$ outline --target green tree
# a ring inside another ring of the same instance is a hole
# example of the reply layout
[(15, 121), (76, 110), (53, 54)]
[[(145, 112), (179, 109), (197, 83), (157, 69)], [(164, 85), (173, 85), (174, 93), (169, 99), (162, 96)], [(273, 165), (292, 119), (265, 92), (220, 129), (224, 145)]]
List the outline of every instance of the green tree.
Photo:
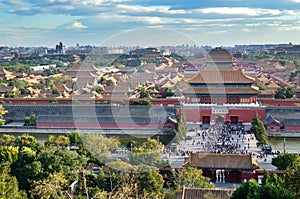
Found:
[(169, 97), (174, 95), (174, 93), (170, 88), (166, 88), (165, 90), (164, 88), (164, 91), (162, 95), (163, 98)]
[(15, 141), (15, 145), (20, 147), (18, 148), (21, 150), (24, 148), (22, 147), (27, 147), (32, 149), (33, 151), (38, 152), (42, 151), (43, 150), (43, 146), (39, 141), (38, 142), (36, 138), (30, 135), (26, 134), (20, 136), (19, 135)]
[(60, 94), (59, 90), (57, 88), (53, 88), (52, 90), (52, 94), (55, 95)]
[(104, 89), (102, 85), (94, 85), (91, 90), (92, 91), (94, 91), (98, 93), (102, 93), (100, 92), (104, 90)]
[(55, 146), (55, 144), (56, 136), (52, 135), (49, 135), (47, 139), (44, 143), (45, 147)]
[(36, 121), (37, 119), (36, 115), (31, 115), (30, 117), (28, 116), (24, 117), (24, 126), (35, 126), (36, 125)]
[(252, 179), (251, 178), (248, 182), (244, 183), (238, 188), (236, 190), (232, 195), (231, 199), (260, 199), (259, 190), (259, 186), (256, 180)]
[(17, 161), (18, 157), (18, 147), (10, 146), (0, 146), (0, 162), (6, 162), (10, 164), (11, 164)]
[(160, 167), (159, 166), (167, 165), (166, 164), (165, 162), (161, 160), (162, 150), (163, 146), (161, 142), (159, 142), (155, 139), (148, 138), (147, 141), (143, 142), (140, 147), (133, 147), (132, 153), (130, 153), (129, 158), (130, 163), (134, 165), (144, 164), (145, 165), (156, 166)]
[(295, 92), (291, 87), (287, 87), (285, 94), (286, 98), (293, 98), (295, 96)]
[(296, 198), (300, 198), (300, 161), (298, 157), (295, 161), (294, 161), (287, 167), (286, 172), (284, 176), (284, 185), (287, 189), (291, 191), (295, 197)]
[(285, 66), (288, 61), (286, 60), (280, 60), (279, 63), (283, 66)]
[(57, 100), (53, 99), (51, 99), (50, 98), (49, 103), (54, 104), (58, 104)]
[(68, 136), (62, 135), (57, 136), (51, 135), (50, 134), (45, 142), (45, 145), (46, 147), (55, 146), (63, 148), (65, 148), (69, 146), (70, 146), (70, 140)]
[(125, 162), (120, 161), (116, 161), (107, 164), (107, 167), (104, 167), (99, 169), (99, 173), (96, 181), (99, 188), (107, 192), (109, 196), (108, 198), (128, 198), (133, 195), (135, 195), (137, 188), (137, 177), (138, 173), (136, 173), (136, 168)]
[(70, 141), (70, 146), (78, 147), (78, 148), (77, 152), (81, 155), (88, 155), (88, 153), (85, 147), (84, 148), (83, 138), (82, 140), (82, 135), (77, 131), (78, 132), (68, 133), (67, 134), (67, 135)]
[(187, 128), (185, 114), (182, 113), (176, 116), (177, 120), (175, 131), (175, 136), (177, 143), (181, 142), (179, 141), (185, 139), (186, 134), (187, 130)]
[(18, 160), (11, 165), (11, 169), (12, 169), (11, 173), (16, 177), (19, 183), (19, 189), (29, 191), (30, 187), (30, 181), (33, 180), (37, 180), (41, 175), (42, 171), (41, 164), (37, 162), (35, 162), (36, 158), (36, 152), (30, 148), (24, 146), (20, 152), (19, 150), (18, 156)]
[(82, 139), (83, 143), (86, 150), (88, 151), (89, 155), (95, 158), (100, 162), (104, 162), (106, 160), (110, 157), (111, 152), (113, 152), (117, 149), (120, 144), (119, 140), (117, 138), (113, 137), (108, 138), (98, 134), (87, 134), (82, 137)]
[(272, 159), (272, 165), (276, 166), (278, 170), (285, 170), (296, 161), (300, 161), (300, 156), (298, 154), (290, 153), (282, 153), (280, 154), (276, 157)]
[(145, 195), (146, 195), (150, 198), (163, 198), (164, 194), (163, 188), (164, 182), (162, 175), (160, 174), (158, 169), (156, 168), (144, 165), (140, 165), (137, 170), (138, 174), (137, 173), (138, 186), (140, 194)]
[(286, 89), (287, 88), (282, 88), (278, 90), (275, 94), (275, 99), (285, 99), (286, 97), (285, 93)]
[(5, 121), (3, 117), (3, 114), (4, 116), (7, 112), (8, 114), (8, 111), (4, 109), (4, 108), (0, 103), (0, 126), (1, 126), (5, 125)]
[(10, 135), (4, 134), (0, 136), (0, 146), (10, 146), (14, 144), (15, 138), (13, 135)]
[(294, 198), (291, 192), (285, 188), (285, 185), (282, 178), (275, 174), (270, 175), (267, 170), (265, 172), (263, 180), (263, 183), (259, 190), (260, 198), (263, 199), (292, 199)]
[(30, 83), (26, 80), (18, 79), (19, 78), (15, 78), (13, 79), (8, 82), (9, 87), (10, 86), (14, 86), (18, 89), (24, 89), (28, 88), (29, 84)]
[(152, 106), (152, 102), (149, 100), (130, 100), (130, 105), (143, 105)]
[(280, 99), (293, 98), (295, 94), (295, 91), (290, 87), (285, 87), (280, 89), (276, 92), (275, 97), (275, 99)]
[(115, 84), (113, 80), (109, 79), (106, 81), (106, 86), (114, 86)]
[(9, 90), (5, 92), (4, 95), (5, 98), (14, 98), (18, 97), (18, 95), (19, 93), (15, 91)]
[(68, 137), (63, 135), (59, 135), (61, 136), (56, 137), (55, 142), (56, 146), (63, 147), (61, 148), (65, 148), (69, 146), (70, 146), (70, 141)]
[(52, 173), (44, 180), (33, 181), (32, 186), (35, 187), (31, 190), (31, 194), (36, 198), (42, 199), (55, 198), (65, 198), (67, 192), (68, 182), (61, 173)]
[(29, 94), (30, 92), (27, 88), (24, 88), (20, 89), (20, 94)]
[(252, 125), (250, 130), (255, 136), (258, 142), (257, 145), (263, 145), (268, 143), (268, 138), (266, 130), (261, 120), (260, 119), (259, 115), (256, 112), (256, 114), (252, 120)]
[(185, 167), (180, 171), (175, 179), (175, 181), (177, 185), (179, 190), (182, 190), (185, 185), (185, 187), (198, 188), (210, 188), (214, 187), (214, 184), (210, 184), (210, 179), (206, 177), (203, 176), (202, 170), (196, 169), (198, 168), (189, 167)]
[(259, 186), (256, 180), (252, 179), (247, 182), (248, 183), (243, 183), (232, 195), (231, 199), (253, 199), (251, 198), (260, 199), (292, 199), (294, 198), (292, 194), (289, 190), (285, 188), (284, 180), (275, 174), (271, 175), (266, 171), (263, 179), (263, 185)]
[(3, 199), (26, 199), (27, 197), (25, 192), (21, 191), (19, 191), (18, 187), (18, 182), (15, 176), (11, 176), (10, 174), (10, 170), (9, 166), (4, 164), (0, 164), (0, 198)]
[(75, 151), (65, 150), (63, 149), (50, 147), (46, 150), (40, 153), (36, 159), (36, 160), (41, 162), (43, 169), (43, 175), (46, 176), (50, 175), (51, 173), (60, 172), (61, 172), (64, 176), (69, 182), (73, 182), (74, 180), (78, 179), (78, 171), (82, 170), (83, 167), (87, 164), (87, 160), (88, 160), (84, 155), (80, 155)]
[(146, 89), (145, 87), (141, 86), (136, 89), (139, 93), (140, 94), (139, 98), (148, 98), (149, 97), (149, 93)]
[(294, 72), (291, 72), (289, 80), (291, 82), (295, 81), (296, 77), (297, 77), (298, 71)]

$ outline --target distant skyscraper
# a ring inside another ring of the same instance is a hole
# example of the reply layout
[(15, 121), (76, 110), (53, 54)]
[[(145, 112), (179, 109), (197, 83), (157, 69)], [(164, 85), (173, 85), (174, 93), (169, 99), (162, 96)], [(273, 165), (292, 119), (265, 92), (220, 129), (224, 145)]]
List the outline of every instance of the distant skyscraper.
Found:
[(65, 47), (61, 41), (57, 46), (56, 44), (56, 53), (59, 54), (65, 54)]

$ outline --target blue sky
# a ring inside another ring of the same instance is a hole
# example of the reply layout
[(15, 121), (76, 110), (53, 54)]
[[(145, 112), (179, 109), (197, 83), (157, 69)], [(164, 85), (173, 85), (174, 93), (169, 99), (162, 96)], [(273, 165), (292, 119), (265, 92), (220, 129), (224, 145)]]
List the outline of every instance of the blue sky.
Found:
[(0, 46), (45, 46), (52, 47), (61, 41), (67, 46), (75, 46), (77, 42), (82, 45), (136, 45), (145, 46), (190, 44), (220, 46), (230, 46), (236, 44), (284, 43), (300, 44), (300, 0), (184, 0), (85, 0), (0, 0)]

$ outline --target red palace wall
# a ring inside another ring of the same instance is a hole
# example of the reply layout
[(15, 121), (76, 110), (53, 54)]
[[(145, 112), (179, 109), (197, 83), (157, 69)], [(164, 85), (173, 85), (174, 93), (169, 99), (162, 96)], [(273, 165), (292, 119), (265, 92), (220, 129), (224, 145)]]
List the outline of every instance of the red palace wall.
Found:
[(285, 130), (300, 130), (300, 126), (285, 126)]
[(259, 99), (261, 100), (257, 100), (263, 105), (276, 106), (291, 106), (300, 105), (300, 100), (282, 100), (266, 99)]
[[(1, 100), (7, 103), (18, 104), (28, 104), (32, 103), (37, 104), (51, 104), (50, 99), (44, 98), (27, 99), (25, 98), (2, 98)], [(152, 99), (150, 100), (152, 104), (152, 105), (157, 106), (163, 105), (164, 106), (173, 105), (177, 105), (181, 103), (182, 101), (182, 99), (172, 98), (164, 98), (160, 99)], [(98, 103), (103, 102), (107, 102), (111, 103), (111, 101), (110, 100), (96, 99), (80, 99), (76, 100), (83, 104)], [(72, 98), (65, 99), (61, 99), (59, 98), (54, 100), (58, 103), (64, 103), (71, 104), (72, 102)], [(125, 101), (126, 104), (129, 105), (129, 100)], [(136, 100), (143, 101), (144, 101), (144, 99), (138, 99)]]
[(279, 131), (280, 130), (280, 126), (274, 125), (266, 125), (266, 130), (269, 131)]
[[(261, 120), (265, 120), (265, 111), (262, 107), (262, 109), (251, 109), (247, 108), (249, 109), (229, 109), (228, 114), (224, 115), (224, 121), (230, 121), (232, 115), (233, 116), (237, 116), (239, 121), (246, 122), (252, 122), (252, 120), (256, 113), (259, 115)], [(210, 120), (211, 122), (215, 122), (218, 115), (222, 115), (220, 114), (212, 114), (212, 113), (211, 109), (202, 109), (180, 108), (182, 109), (177, 109), (177, 114), (184, 113), (186, 117), (186, 121), (189, 122), (203, 122), (202, 119), (203, 116), (210, 116)]]

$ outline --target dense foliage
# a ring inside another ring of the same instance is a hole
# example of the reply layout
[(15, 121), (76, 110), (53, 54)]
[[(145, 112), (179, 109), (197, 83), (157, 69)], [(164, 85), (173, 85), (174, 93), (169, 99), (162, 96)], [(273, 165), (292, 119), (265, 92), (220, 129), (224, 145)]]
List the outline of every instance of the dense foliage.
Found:
[(300, 161), (300, 156), (298, 154), (290, 153), (284, 153), (280, 154), (276, 157), (272, 159), (272, 165), (276, 166), (278, 170), (285, 170), (290, 166), (296, 161)]
[(185, 114), (182, 113), (176, 116), (177, 117), (177, 121), (175, 131), (175, 139), (178, 144), (180, 142), (180, 140), (184, 140), (186, 135), (187, 129)]
[(290, 87), (285, 87), (280, 89), (276, 92), (275, 97), (276, 99), (280, 99), (293, 98), (295, 94), (295, 91)]
[(5, 124), (5, 119), (4, 121), (3, 115), (5, 115), (8, 111), (4, 109), (2, 105), (0, 103), (0, 126), (6, 125)]
[(24, 117), (24, 126), (35, 126), (36, 124), (37, 117), (34, 115), (30, 115), (32, 116), (28, 116)]
[(300, 198), (300, 159), (299, 154), (284, 153), (272, 159), (272, 164), (278, 167), (278, 169), (282, 169), (287, 170), (283, 176), (279, 176), (275, 174), (269, 174), (266, 170), (265, 172), (263, 180), (261, 185), (254, 179), (249, 180), (247, 183), (243, 183), (232, 195), (232, 199), (277, 199), (287, 199)]
[(257, 141), (258, 141), (257, 145), (263, 145), (268, 143), (268, 138), (266, 130), (261, 120), (260, 119), (258, 114), (256, 112), (256, 114), (253, 119), (251, 125), (252, 123), (251, 129), (250, 129), (252, 133), (254, 133), (255, 136)]
[[(209, 179), (202, 176), (202, 171), (191, 168), (187, 168), (181, 171), (173, 173), (169, 179), (173, 179), (173, 184), (169, 186), (166, 185), (165, 180), (158, 167), (168, 165), (161, 160), (163, 145), (156, 139), (148, 139), (142, 143), (132, 142), (130, 145), (132, 153), (123, 161), (110, 159), (111, 153), (115, 152), (120, 145), (119, 139), (112, 137), (108, 138), (100, 135), (89, 134), (84, 136), (77, 132), (64, 135), (50, 135), (43, 145), (32, 136), (26, 134), (16, 137), (9, 135), (0, 135), (0, 198), (101, 198), (174, 198), (174, 194), (179, 188), (184, 186), (199, 187), (212, 187), (209, 183)], [(164, 190), (168, 187), (168, 193)]]
[(294, 198), (291, 192), (285, 188), (282, 179), (280, 178), (275, 174), (271, 176), (267, 174), (265, 174), (264, 183), (260, 187), (257, 181), (253, 179), (249, 180), (248, 182), (243, 184), (233, 193), (232, 198), (233, 199), (292, 199)]

